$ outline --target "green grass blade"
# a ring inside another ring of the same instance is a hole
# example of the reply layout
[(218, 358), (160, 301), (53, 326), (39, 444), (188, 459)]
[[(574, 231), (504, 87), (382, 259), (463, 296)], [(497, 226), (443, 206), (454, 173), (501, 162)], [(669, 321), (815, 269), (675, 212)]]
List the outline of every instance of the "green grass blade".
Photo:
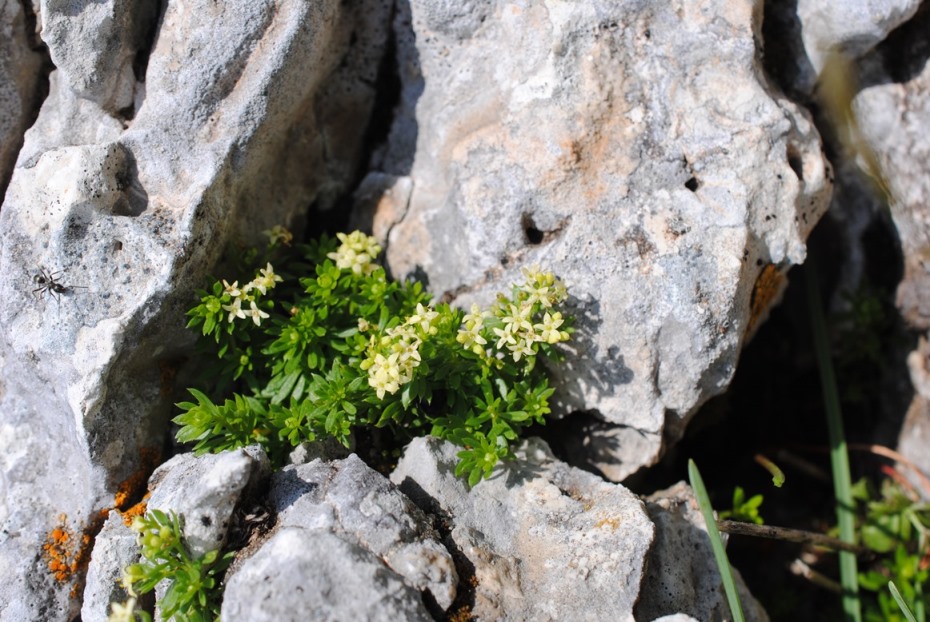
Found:
[(744, 615), (732, 572), (716, 522), (707, 492), (697, 467), (693, 460), (689, 459), (688, 464), (689, 480), (696, 497), (705, 522), (715, 558), (723, 583), (732, 616), (734, 622), (744, 622)]
[[(844, 435), (840, 403), (833, 366), (829, 351), (827, 331), (822, 308), (815, 263), (810, 256), (806, 272), (808, 301), (811, 315), (813, 343), (820, 373), (825, 412), (827, 419), (834, 490), (837, 506), (837, 515), (840, 534), (840, 539), (851, 544), (855, 543), (855, 519), (848, 454)], [(858, 622), (862, 620), (858, 593), (857, 562), (854, 552), (843, 551), (839, 553), (840, 571), (840, 580), (843, 590), (842, 603), (846, 620)]]
[(888, 587), (893, 598), (909, 622), (917, 622), (915, 617), (908, 607), (894, 583), (889, 580)]

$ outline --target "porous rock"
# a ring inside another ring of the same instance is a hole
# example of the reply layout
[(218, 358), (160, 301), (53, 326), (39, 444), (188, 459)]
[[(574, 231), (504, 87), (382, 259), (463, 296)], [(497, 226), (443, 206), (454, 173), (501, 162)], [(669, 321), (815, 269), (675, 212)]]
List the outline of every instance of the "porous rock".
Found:
[(277, 526), (281, 528), (294, 527), (332, 531), (347, 541), (355, 543), (376, 556), (410, 586), (419, 591), (428, 591), (442, 610), (448, 609), (455, 597), (458, 577), (452, 557), (438, 539), (438, 535), (423, 512), (383, 476), (370, 468), (354, 454), (345, 459), (327, 463), (318, 460), (302, 465), (287, 467), (273, 476), (269, 496), (269, 504), (277, 513)]
[[(649, 620), (676, 614), (685, 614), (699, 620), (727, 620), (732, 618), (705, 524), (692, 491), (685, 483), (679, 483), (669, 489), (657, 492), (647, 498), (646, 509), (656, 528), (655, 540), (648, 556), (647, 568), (636, 609), (636, 620)], [(746, 587), (738, 571), (734, 569), (734, 577), (746, 620), (767, 621), (768, 616)]]
[(555, 460), (544, 442), (531, 438), (518, 452), (518, 460), (498, 467), (489, 479), (483, 480), (471, 489), (454, 473), (459, 447), (429, 436), (411, 441), (390, 479), (420, 505), (445, 517), (453, 544), (474, 574), (463, 578), (475, 587), (471, 614), (482, 620), (633, 620), (633, 609), (644, 573), (645, 559), (655, 531), (640, 501), (627, 489)]
[(103, 527), (95, 539), (94, 547), (88, 569), (81, 610), (81, 622), (107, 622), (112, 603), (123, 603), (130, 597), (118, 582), (127, 566), (139, 561), (140, 549), (137, 543), (137, 534), (126, 525), (123, 518), (116, 511), (111, 511)]
[[(759, 63), (761, 2), (733, 3), (725, 1), (650, 3), (602, 1), (570, 3), (542, 0), (519, 3), (491, 0), (469, 3), (467, 12), (456, 3), (414, 0), (400, 4), (395, 26), (402, 84), (400, 107), (388, 142), (374, 172), (386, 188), (411, 187), (405, 201), (388, 200), (373, 216), (372, 230), (386, 232), (386, 258), (394, 275), (423, 277), (433, 292), (462, 305), (487, 302), (521, 278), (520, 268), (537, 262), (564, 280), (572, 297), (568, 304), (578, 327), (568, 360), (557, 369), (559, 411), (595, 411), (616, 431), (589, 440), (589, 461), (615, 480), (659, 459), (664, 435), (674, 440), (699, 405), (728, 386), (743, 344), (786, 281), (778, 276), (805, 258), (805, 239), (828, 205), (830, 187), (818, 135), (807, 115), (770, 85)], [(637, 437), (641, 452), (625, 454), (625, 436)], [(765, 272), (764, 288), (754, 287)], [(408, 176), (408, 185), (391, 180)]]
[(148, 508), (176, 514), (183, 521), (183, 535), (187, 547), (193, 555), (200, 556), (222, 547), (225, 542), (234, 509), (249, 489), (257, 489), (270, 476), (270, 465), (267, 457), (259, 447), (253, 447), (197, 456), (189, 453), (177, 455), (156, 469), (149, 481), (151, 493), (147, 503)]
[(255, 555), (248, 559), (228, 581), (221, 610), (221, 618), (228, 622), (260, 622), (369, 620), (375, 622), (394, 622), (398, 620), (432, 620), (421, 600), (420, 594), (372, 553), (357, 542), (351, 542), (330, 531), (295, 527), (285, 527), (276, 532)]
[[(256, 241), (261, 231), (277, 224), (291, 225), (310, 203), (328, 206), (353, 176), (373, 99), (373, 83), (388, 36), (389, 6), (384, 0), (323, 1), (310, 3), (192, 0), (167, 3), (157, 19), (124, 0), (87, 3), (83, 11), (72, 11), (79, 3), (48, 0), (39, 7), (52, 50), (63, 66), (49, 77), (49, 94), (21, 149), (0, 212), (0, 272), (4, 294), (0, 307), (0, 468), (2, 487), (0, 573), (12, 579), (0, 585), (0, 620), (68, 620), (78, 613), (79, 601), (68, 596), (80, 576), (54, 576), (42, 546), (62, 519), (75, 533), (92, 535), (95, 515), (111, 506), (120, 484), (139, 472), (144, 449), (159, 449), (172, 408), (173, 377), (192, 336), (184, 331), (184, 312), (224, 248), (232, 240)], [(114, 109), (126, 103), (127, 59), (132, 50), (142, 66), (135, 69), (130, 108)], [(33, 280), (44, 269), (45, 289)], [(101, 26), (89, 34), (79, 24)]]

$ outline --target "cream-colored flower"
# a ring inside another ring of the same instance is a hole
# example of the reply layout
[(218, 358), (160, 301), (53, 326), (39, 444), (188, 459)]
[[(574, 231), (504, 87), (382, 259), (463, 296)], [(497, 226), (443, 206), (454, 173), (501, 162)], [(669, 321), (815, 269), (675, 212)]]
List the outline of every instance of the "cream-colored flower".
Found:
[(134, 622), (135, 617), (136, 597), (131, 597), (124, 603), (111, 603), (111, 612), (107, 618), (107, 622)]
[(261, 232), (269, 238), (269, 242), (272, 246), (279, 242), (285, 246), (290, 246), (293, 239), (293, 234), (286, 228), (280, 225), (276, 225), (270, 229)]
[(433, 325), (434, 321), (438, 318), (439, 314), (430, 307), (425, 307), (420, 303), (418, 303), (414, 314), (408, 317), (405, 324), (412, 326), (418, 326), (425, 335), (435, 334), (437, 330)]
[(223, 310), (229, 311), (228, 322), (232, 322), (236, 318), (244, 319), (246, 316), (246, 312), (241, 307), (242, 299), (240, 296), (233, 299), (231, 304), (222, 306)]
[(341, 243), (337, 251), (327, 254), (327, 257), (334, 260), (339, 269), (348, 269), (357, 274), (370, 274), (375, 268), (373, 261), (382, 250), (375, 238), (366, 235), (359, 231), (355, 231), (349, 234), (338, 233), (337, 237)]
[(255, 302), (251, 300), (250, 305), (250, 309), (246, 314), (251, 317), (256, 326), (261, 326), (261, 320), (269, 317), (269, 314), (262, 311), (257, 307)]
[(568, 340), (569, 336), (566, 331), (560, 331), (559, 328), (564, 322), (562, 315), (559, 311), (552, 314), (546, 312), (541, 323), (535, 325), (535, 329), (539, 332), (540, 340), (552, 344)]
[(254, 288), (260, 291), (264, 295), (266, 294), (268, 289), (273, 289), (278, 282), (282, 282), (283, 278), (279, 275), (275, 274), (272, 266), (269, 261), (264, 269), (260, 269), (260, 276), (257, 277), (249, 284), (250, 288)]

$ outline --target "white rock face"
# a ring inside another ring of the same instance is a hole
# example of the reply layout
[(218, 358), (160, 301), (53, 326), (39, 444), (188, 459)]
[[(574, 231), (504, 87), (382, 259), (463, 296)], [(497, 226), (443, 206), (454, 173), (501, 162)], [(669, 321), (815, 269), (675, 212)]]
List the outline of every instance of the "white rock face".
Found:
[(81, 622), (107, 622), (112, 603), (123, 603), (130, 597), (118, 582), (127, 566), (139, 561), (140, 549), (137, 543), (137, 534), (124, 524), (123, 518), (115, 511), (110, 513), (105, 524), (95, 539), (94, 548), (88, 569), (81, 610)]
[(842, 2), (831, 2), (827, 0), (797, 0), (797, 14), (802, 26), (801, 34), (808, 57), (815, 71), (819, 73), (830, 50), (838, 50), (854, 58), (860, 57), (886, 38), (891, 31), (912, 17), (920, 5), (920, 0), (849, 0)]
[(480, 620), (633, 620), (633, 608), (643, 579), (645, 558), (653, 539), (654, 528), (637, 497), (624, 488), (555, 460), (545, 443), (531, 438), (518, 454), (519, 458), (469, 490), (463, 480), (454, 475), (458, 447), (434, 438), (419, 438), (410, 443), (390, 479), (418, 504), (446, 516), (454, 545), (473, 567), (474, 602), (470, 613)]
[(484, 301), (519, 278), (519, 267), (539, 262), (567, 284), (578, 329), (573, 355), (559, 370), (561, 410), (594, 410), (628, 436), (644, 439), (636, 456), (624, 454), (625, 438), (590, 441), (595, 465), (617, 480), (658, 459), (664, 435), (674, 438), (697, 406), (729, 385), (744, 338), (757, 326), (759, 311), (751, 315), (755, 283), (769, 263), (782, 270), (805, 259), (805, 239), (826, 208), (830, 190), (818, 135), (806, 114), (771, 88), (757, 61), (761, 4), (723, 1), (655, 3), (539, 0), (519, 3), (489, 0), (468, 4), (416, 0), (402, 4), (396, 23), (403, 87), (401, 108), (376, 181), (395, 191), (405, 185), (393, 178), (408, 177), (411, 190), (378, 202), (372, 230), (386, 232), (387, 259), (395, 276), (424, 276), (433, 291), (463, 305)]
[[(111, 507), (117, 487), (139, 468), (141, 449), (160, 445), (170, 407), (171, 379), (191, 336), (184, 331), (183, 311), (230, 239), (254, 240), (273, 224), (289, 225), (313, 203), (326, 207), (353, 176), (373, 99), (373, 83), (388, 36), (389, 5), (381, 0), (325, 1), (309, 3), (193, 0), (166, 3), (161, 16), (134, 9), (155, 3), (118, 0), (91, 3), (75, 13), (75, 3), (49, 0), (39, 4), (42, 34), (59, 69), (50, 75), (49, 94), (33, 127), (27, 133), (0, 212), (0, 277), (5, 294), (0, 305), (0, 522), (0, 572), (11, 580), (0, 585), (0, 620), (68, 620), (78, 613), (79, 599), (70, 599), (71, 579), (56, 581), (41, 548), (62, 514), (79, 535), (101, 509)], [(35, 292), (39, 270), (45, 270), (46, 289)]]
[(375, 622), (395, 622), (401, 620), (426, 621), (433, 620), (422, 603), (419, 593), (404, 582), (401, 577), (388, 568), (372, 552), (329, 531), (288, 527), (276, 532), (272, 537), (253, 557), (249, 558), (229, 581), (221, 612), (222, 619), (227, 622), (282, 622), (364, 620)]
[(370, 468), (354, 454), (346, 459), (327, 463), (317, 460), (307, 464), (287, 467), (273, 476), (269, 496), (269, 504), (277, 514), (277, 528), (297, 527), (332, 531), (349, 542), (354, 542), (377, 557), (414, 589), (428, 592), (442, 610), (448, 609), (455, 598), (459, 578), (451, 555), (439, 541), (439, 537), (422, 511), (380, 474)]

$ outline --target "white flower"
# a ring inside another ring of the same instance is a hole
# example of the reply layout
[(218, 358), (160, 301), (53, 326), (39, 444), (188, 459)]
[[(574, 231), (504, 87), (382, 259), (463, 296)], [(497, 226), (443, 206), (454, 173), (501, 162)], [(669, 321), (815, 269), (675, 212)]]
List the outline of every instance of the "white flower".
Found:
[(270, 245), (274, 246), (277, 242), (281, 242), (285, 246), (289, 246), (293, 239), (293, 234), (286, 228), (280, 225), (276, 225), (270, 229), (261, 232), (269, 238)]
[[(250, 309), (247, 313), (252, 319), (256, 326), (260, 326), (261, 320), (269, 317), (269, 314), (262, 311), (257, 307), (255, 302), (251, 300), (250, 305)], [(244, 313), (242, 317), (245, 317), (245, 313)]]
[(238, 281), (236, 281), (231, 285), (224, 279), (222, 281), (224, 288), (224, 292), (228, 294), (233, 298), (237, 298), (241, 296), (243, 292), (238, 287)]
[(236, 318), (244, 319), (246, 315), (245, 311), (241, 308), (242, 298), (240, 297), (233, 298), (232, 304), (222, 306), (223, 310), (229, 311), (228, 322), (232, 322)]
[(494, 328), (493, 330), (494, 334), (498, 336), (499, 339), (495, 347), (499, 350), (501, 349), (506, 345), (512, 345), (517, 343), (513, 333), (507, 330), (499, 328)]
[(337, 237), (342, 243), (336, 252), (328, 253), (327, 257), (334, 260), (339, 269), (349, 269), (356, 274), (370, 274), (375, 268), (372, 262), (382, 250), (375, 238), (366, 235), (359, 231), (355, 231), (350, 234), (338, 233)]
[(519, 362), (522, 356), (526, 356), (528, 357), (536, 355), (530, 344), (531, 342), (525, 339), (521, 339), (516, 344), (507, 346), (511, 353), (515, 362)]
[(418, 326), (424, 334), (435, 334), (437, 331), (432, 325), (435, 319), (439, 316), (439, 312), (433, 311), (431, 307), (424, 308), (422, 304), (418, 303), (416, 309), (415, 314), (408, 317), (405, 324), (412, 326)]
[(247, 286), (249, 289), (254, 288), (260, 291), (264, 296), (267, 292), (267, 289), (271, 289), (274, 288), (276, 283), (283, 281), (282, 277), (274, 273), (272, 265), (268, 262), (265, 268), (260, 270), (260, 276), (257, 277)]
[(111, 604), (111, 612), (107, 619), (107, 622), (134, 622), (134, 616), (136, 604), (136, 597), (131, 597), (123, 604), (115, 602)]
[(569, 336), (567, 332), (558, 330), (564, 321), (560, 312), (552, 314), (546, 312), (542, 323), (535, 325), (535, 329), (540, 332), (539, 338), (546, 343), (553, 344), (567, 340)]

